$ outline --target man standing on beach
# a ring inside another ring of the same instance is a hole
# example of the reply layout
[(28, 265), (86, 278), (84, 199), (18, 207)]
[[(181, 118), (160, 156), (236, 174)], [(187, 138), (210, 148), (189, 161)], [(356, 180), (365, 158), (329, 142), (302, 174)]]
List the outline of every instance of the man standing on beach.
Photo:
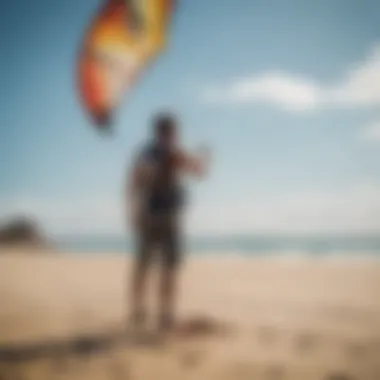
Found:
[(179, 145), (179, 127), (178, 122), (172, 114), (160, 114), (153, 120), (153, 139), (139, 155), (134, 165), (129, 181), (128, 191), (130, 215), (137, 241), (137, 256), (132, 281), (132, 319), (134, 324), (142, 324), (146, 318), (145, 302), (144, 301), (147, 273), (154, 255), (154, 250), (159, 247), (162, 267), (162, 273), (159, 294), (160, 307), (158, 323), (160, 329), (168, 329), (173, 325), (176, 290), (176, 277), (178, 265), (182, 255), (181, 248), (181, 213), (184, 202), (184, 196), (180, 181), (181, 175), (186, 174), (201, 178), (206, 172), (209, 160), (207, 150), (198, 156), (192, 156), (182, 150)]

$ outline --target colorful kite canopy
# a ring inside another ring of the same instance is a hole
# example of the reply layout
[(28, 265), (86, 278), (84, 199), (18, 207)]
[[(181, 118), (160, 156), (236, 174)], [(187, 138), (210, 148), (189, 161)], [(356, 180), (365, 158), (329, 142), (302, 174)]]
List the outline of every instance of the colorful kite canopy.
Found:
[(130, 91), (143, 71), (165, 47), (167, 40), (171, 18), (175, 4), (175, 0), (107, 0), (92, 24), (84, 40), (79, 61), (79, 89), (83, 104), (93, 120), (96, 126), (106, 128), (110, 126), (114, 110), (118, 107), (125, 93)]

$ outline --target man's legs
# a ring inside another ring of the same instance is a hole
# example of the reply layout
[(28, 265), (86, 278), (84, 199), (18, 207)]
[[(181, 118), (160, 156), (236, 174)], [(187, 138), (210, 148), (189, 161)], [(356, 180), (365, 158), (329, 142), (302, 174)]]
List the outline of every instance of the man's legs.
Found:
[(160, 319), (159, 321), (160, 327), (165, 329), (171, 327), (174, 321), (175, 307), (177, 292), (177, 280), (178, 264), (180, 257), (180, 249), (178, 231), (177, 221), (173, 216), (163, 222), (162, 228), (162, 243), (161, 247), (162, 251), (162, 269), (160, 286), (159, 290), (160, 302), (159, 307)]
[(145, 291), (147, 279), (147, 273), (148, 269), (147, 265), (137, 262), (134, 269), (132, 284), (132, 322), (135, 324), (139, 324), (144, 322), (146, 317), (145, 304)]
[(146, 316), (146, 309), (145, 300), (146, 286), (149, 268), (152, 252), (152, 237), (148, 226), (144, 226), (139, 233), (137, 255), (133, 269), (132, 282), (132, 292), (131, 296), (132, 308), (132, 319), (134, 324), (139, 324), (144, 323)]
[(177, 287), (177, 272), (176, 268), (172, 267), (164, 267), (162, 274), (160, 288), (160, 311), (159, 322), (160, 328), (166, 329), (171, 327), (174, 322), (175, 306)]
[(145, 317), (145, 291), (150, 262), (152, 258), (152, 253), (155, 243), (158, 243), (161, 249), (162, 269), (159, 290), (159, 324), (161, 328), (167, 329), (173, 324), (177, 289), (177, 279), (178, 265), (180, 258), (180, 244), (179, 229), (177, 223), (177, 219), (172, 216), (149, 218), (149, 223), (145, 225), (139, 236), (138, 247), (138, 256), (136, 260), (132, 282), (132, 316), (135, 323), (140, 323), (144, 321)]

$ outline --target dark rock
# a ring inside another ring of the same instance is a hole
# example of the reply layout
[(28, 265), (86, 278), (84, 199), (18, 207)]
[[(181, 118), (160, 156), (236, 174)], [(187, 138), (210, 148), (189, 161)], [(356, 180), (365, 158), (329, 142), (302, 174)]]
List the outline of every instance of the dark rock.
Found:
[(43, 235), (35, 222), (28, 218), (24, 217), (17, 217), (9, 221), (0, 224), (0, 245), (25, 245), (38, 246), (38, 247), (47, 245), (47, 240), (43, 236)]

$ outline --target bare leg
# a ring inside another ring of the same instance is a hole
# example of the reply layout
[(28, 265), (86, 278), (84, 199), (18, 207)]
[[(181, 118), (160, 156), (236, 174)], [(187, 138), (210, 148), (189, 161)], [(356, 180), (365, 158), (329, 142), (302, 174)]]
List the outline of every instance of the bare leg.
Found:
[(163, 264), (161, 281), (160, 286), (160, 328), (167, 329), (173, 326), (175, 312), (177, 293), (178, 262), (180, 253), (179, 238), (177, 226), (177, 220), (170, 214), (169, 218), (165, 221), (163, 235), (162, 254)]
[(132, 281), (132, 293), (131, 297), (132, 301), (132, 318), (134, 324), (139, 324), (144, 322), (146, 313), (145, 308), (145, 298), (147, 278), (148, 270), (148, 266), (144, 263), (138, 262), (134, 270)]
[(174, 321), (174, 314), (176, 299), (177, 290), (176, 286), (176, 282), (177, 272), (175, 268), (167, 266), (168, 267), (163, 268), (160, 286), (160, 328), (166, 329), (171, 327)]
[(145, 322), (146, 316), (146, 307), (145, 302), (146, 290), (146, 286), (150, 261), (151, 247), (149, 235), (144, 232), (140, 237), (138, 256), (136, 259), (135, 266), (133, 270), (132, 278), (131, 291), (132, 291), (131, 298), (131, 302), (132, 322), (135, 324), (140, 324)]

